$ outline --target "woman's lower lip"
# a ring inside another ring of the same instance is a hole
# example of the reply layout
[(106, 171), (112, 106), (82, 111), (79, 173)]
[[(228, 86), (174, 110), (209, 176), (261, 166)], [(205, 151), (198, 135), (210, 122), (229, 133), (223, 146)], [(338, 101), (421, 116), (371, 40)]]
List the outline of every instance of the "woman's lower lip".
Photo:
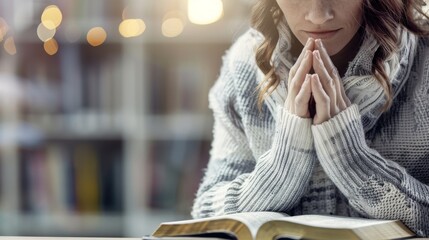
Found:
[(305, 31), (305, 32), (308, 36), (309, 37), (316, 39), (325, 39), (332, 38), (339, 30), (338, 28), (338, 30), (323, 32), (309, 32)]

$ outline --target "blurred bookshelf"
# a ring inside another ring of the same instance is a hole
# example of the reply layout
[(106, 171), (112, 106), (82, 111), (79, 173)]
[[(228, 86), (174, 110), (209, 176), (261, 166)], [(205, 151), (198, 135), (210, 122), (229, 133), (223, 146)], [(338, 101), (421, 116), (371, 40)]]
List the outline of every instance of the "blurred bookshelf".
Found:
[[(156, 0), (150, 1), (128, 0), (40, 0), (36, 1), (18, 0), (0, 0), (0, 39), (4, 49), (0, 49), (0, 235), (87, 236), (129, 236), (136, 237), (149, 234), (162, 222), (189, 218), (193, 199), (209, 156), (213, 119), (208, 107), (208, 91), (219, 74), (222, 57), (232, 42), (248, 28), (248, 17), (251, 5), (250, 0), (222, 1), (224, 15), (216, 22), (205, 25), (194, 24), (187, 18), (188, 0)], [(54, 4), (62, 13), (62, 23), (56, 30), (54, 38), (58, 47), (57, 53), (49, 55), (37, 31), (44, 8)], [(145, 26), (143, 34), (130, 38), (123, 37), (117, 29), (125, 19), (143, 19)], [(168, 17), (182, 19), (182, 32), (174, 37), (166, 37), (161, 28)], [(92, 27), (102, 27), (108, 35), (101, 45), (95, 47), (88, 44), (87, 33)], [(2, 21), (8, 23), (8, 32), (2, 31)]]

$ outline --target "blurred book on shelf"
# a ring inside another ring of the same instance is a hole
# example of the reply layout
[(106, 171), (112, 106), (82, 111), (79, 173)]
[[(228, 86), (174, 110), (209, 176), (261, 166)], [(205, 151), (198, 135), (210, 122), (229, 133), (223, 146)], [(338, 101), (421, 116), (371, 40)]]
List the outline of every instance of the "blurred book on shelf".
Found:
[(55, 143), (39, 146), (28, 147), (20, 149), (21, 157), (20, 161), (21, 203), (21, 208), (24, 213), (35, 214), (60, 214), (110, 213), (119, 213), (124, 210), (123, 201), (123, 165), (121, 143), (100, 141), (85, 144), (79, 143), (71, 143), (63, 144)]
[(202, 170), (207, 163), (210, 141), (190, 140), (176, 139), (178, 140), (158, 141), (152, 142), (149, 148), (149, 152), (150, 156), (149, 163), (151, 167), (151, 179), (149, 199), (150, 207), (154, 209), (170, 209), (185, 214), (189, 214), (191, 210), (191, 206), (193, 201), (193, 197), (196, 192), (203, 174)]
[(208, 114), (208, 92), (217, 77), (221, 63), (221, 59), (224, 52), (228, 47), (228, 43), (219, 43), (207, 45), (205, 44), (182, 44), (173, 45), (153, 44), (148, 55), (151, 56), (149, 75), (149, 79), (152, 79), (149, 84), (151, 95), (149, 112), (152, 114), (164, 114), (187, 113), (185, 112)]

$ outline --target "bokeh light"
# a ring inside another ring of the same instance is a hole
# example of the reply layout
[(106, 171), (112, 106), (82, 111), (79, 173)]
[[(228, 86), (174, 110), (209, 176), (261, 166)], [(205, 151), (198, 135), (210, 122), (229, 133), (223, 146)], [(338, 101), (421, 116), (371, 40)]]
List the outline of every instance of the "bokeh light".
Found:
[(55, 28), (51, 29), (46, 28), (44, 24), (40, 23), (37, 29), (37, 34), (40, 40), (44, 42), (45, 42), (51, 39), (55, 36), (56, 30)]
[(170, 37), (170, 38), (179, 36), (183, 31), (184, 29), (184, 24), (182, 19), (174, 17), (166, 19), (165, 19), (163, 23), (162, 24), (162, 34), (166, 37)]
[(17, 52), (16, 46), (13, 37), (9, 37), (5, 40), (4, 44), (4, 48), (7, 53), (11, 55), (15, 55)]
[(213, 23), (219, 20), (223, 15), (223, 2), (220, 0), (188, 0), (188, 17), (191, 22), (195, 24), (204, 25)]
[(146, 27), (146, 26), (143, 20), (141, 19), (126, 19), (121, 22), (119, 26), (119, 31), (122, 36), (127, 38), (132, 37), (136, 37), (140, 35), (145, 31)]
[(44, 50), (45, 50), (47, 54), (52, 55), (56, 54), (58, 51), (58, 45), (57, 41), (53, 38), (50, 39), (45, 42), (44, 43)]
[(61, 24), (62, 20), (62, 14), (59, 8), (55, 5), (50, 5), (45, 8), (42, 14), (41, 19), (42, 24), (48, 29), (54, 29), (58, 27)]
[(91, 29), (90, 29), (87, 34), (87, 40), (90, 45), (95, 47), (100, 45), (104, 43), (106, 41), (107, 35), (106, 31), (101, 27), (95, 27)]

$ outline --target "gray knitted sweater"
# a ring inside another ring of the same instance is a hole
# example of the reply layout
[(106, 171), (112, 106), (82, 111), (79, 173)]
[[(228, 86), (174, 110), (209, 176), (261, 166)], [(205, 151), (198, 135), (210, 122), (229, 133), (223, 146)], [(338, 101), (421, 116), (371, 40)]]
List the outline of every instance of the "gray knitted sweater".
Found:
[[(320, 125), (312, 125), (311, 119), (303, 119), (289, 113), (283, 106), (287, 86), (283, 83), (266, 99), (261, 113), (257, 108), (256, 87), (263, 77), (254, 60), (254, 50), (261, 42), (261, 34), (251, 29), (237, 40), (224, 57), (221, 74), (209, 94), (210, 107), (213, 111), (215, 120), (210, 161), (195, 199), (192, 214), (194, 218), (198, 218), (247, 211), (279, 211), (293, 215), (304, 214), (328, 214), (386, 219), (400, 219), (420, 236), (429, 236), (429, 38), (415, 38), (414, 45), (404, 43), (396, 61), (397, 69), (389, 71), (395, 96), (393, 106), (389, 111), (383, 114), (376, 112), (384, 92), (373, 90), (369, 79), (361, 76), (370, 75), (372, 54), (365, 42), (350, 65), (343, 79), (346, 92), (353, 104), (335, 117)], [(279, 43), (275, 56), (286, 56), (288, 47)], [(274, 66), (288, 65), (279, 57), (274, 57)]]

